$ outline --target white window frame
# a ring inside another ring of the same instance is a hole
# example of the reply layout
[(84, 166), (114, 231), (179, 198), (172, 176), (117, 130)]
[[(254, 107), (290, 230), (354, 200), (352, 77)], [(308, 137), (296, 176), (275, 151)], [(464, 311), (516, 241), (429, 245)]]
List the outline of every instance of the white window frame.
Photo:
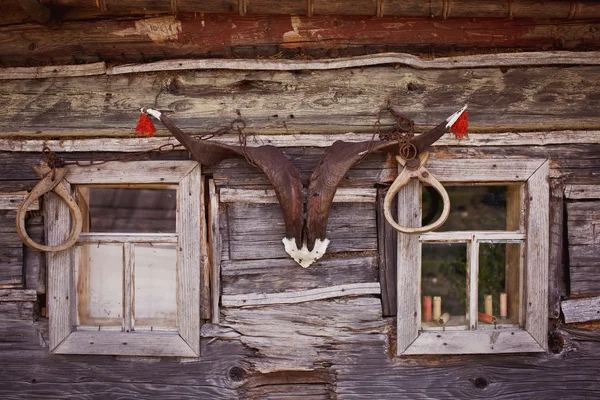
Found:
[[(451, 185), (488, 184), (522, 184), (523, 208), (521, 212), (523, 222), (519, 231), (514, 232), (516, 240), (524, 237), (524, 259), (522, 277), (523, 286), (521, 303), (525, 319), (525, 328), (511, 328), (471, 330), (420, 331), (421, 321), (421, 244), (423, 240), (430, 241), (436, 234), (412, 235), (398, 233), (397, 300), (397, 355), (448, 354), (477, 354), (531, 352), (542, 352), (547, 349), (548, 319), (549, 212), (549, 186), (548, 181), (549, 161), (536, 159), (430, 159), (426, 167), (440, 182)], [(403, 226), (421, 226), (421, 183), (412, 179), (398, 194), (398, 223)], [(472, 252), (478, 249), (476, 245), (470, 247)], [(476, 243), (478, 239), (473, 237), (472, 242)], [(481, 239), (486, 235), (481, 233)]]
[[(70, 191), (72, 185), (118, 185), (129, 186), (152, 184), (177, 185), (177, 202), (176, 235), (148, 234), (148, 241), (177, 241), (177, 332), (134, 332), (75, 330), (77, 316), (76, 301), (77, 284), (74, 271), (77, 253), (75, 247), (61, 252), (47, 253), (50, 350), (57, 354), (96, 354), (111, 355), (200, 357), (200, 324), (201, 222), (205, 216), (201, 205), (203, 193), (200, 166), (196, 161), (140, 161), (136, 162), (110, 162), (86, 167), (72, 166), (66, 177), (66, 185)], [(62, 244), (70, 232), (70, 216), (67, 204), (51, 193), (44, 196), (44, 212), (47, 243), (53, 245)], [(127, 243), (123, 235), (107, 233), (80, 236), (80, 243), (97, 240)]]

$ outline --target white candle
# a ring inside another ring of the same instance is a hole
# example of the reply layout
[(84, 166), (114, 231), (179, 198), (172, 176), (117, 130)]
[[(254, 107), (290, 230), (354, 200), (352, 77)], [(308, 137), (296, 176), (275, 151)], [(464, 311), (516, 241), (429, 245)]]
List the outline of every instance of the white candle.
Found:
[(439, 296), (434, 296), (433, 299), (433, 318), (434, 320), (438, 320), (440, 318), (441, 314), (441, 306), (442, 298)]
[(505, 293), (500, 293), (500, 318), (502, 319), (506, 319), (508, 314), (507, 313), (507, 294)]
[(490, 315), (490, 316), (493, 315), (493, 306), (492, 295), (485, 295), (484, 298), (484, 309), (485, 314)]

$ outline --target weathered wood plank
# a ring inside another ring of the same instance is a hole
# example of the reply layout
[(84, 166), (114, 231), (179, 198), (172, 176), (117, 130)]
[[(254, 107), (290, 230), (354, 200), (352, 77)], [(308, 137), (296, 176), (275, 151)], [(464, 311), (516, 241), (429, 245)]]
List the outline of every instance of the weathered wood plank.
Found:
[(19, 79), (41, 79), (57, 77), (71, 77), (80, 76), (101, 75), (106, 73), (106, 66), (104, 62), (97, 62), (97, 63), (78, 65), (58, 65), (54, 66), (24, 67), (0, 68), (0, 80)]
[(549, 281), (548, 290), (549, 318), (559, 318), (560, 314), (560, 303), (565, 273), (564, 253), (565, 253), (563, 240), (564, 234), (565, 213), (563, 196), (564, 190), (562, 183), (553, 182), (550, 183), (550, 206), (549, 239), (550, 249), (548, 273)]
[[(396, 281), (397, 259), (397, 232), (385, 219), (383, 206), (385, 197), (387, 190), (380, 187), (377, 191), (377, 218), (378, 240), (378, 258), (379, 274), (382, 292), (381, 294), (383, 317), (395, 316), (397, 312), (397, 285)], [(397, 220), (398, 208), (397, 201), (397, 197), (394, 197), (391, 207), (392, 217)]]
[[(220, 193), (220, 201), (226, 203), (236, 202), (237, 203), (264, 204), (271, 204), (278, 203), (276, 196), (275, 191), (270, 189), (264, 189), (260, 190), (228, 188), (221, 188)], [(375, 203), (376, 191), (374, 188), (341, 188), (336, 191), (333, 202), (342, 203)]]
[(219, 194), (217, 190), (213, 179), (208, 180), (208, 239), (209, 253), (211, 268), (211, 308), (212, 317), (211, 322), (215, 324), (219, 323), (220, 317), (220, 307), (219, 309), (222, 283), (221, 264), (222, 242), (222, 238), (219, 231), (220, 227)]
[[(7, 210), (15, 210), (19, 208), (21, 204), (25, 199), (28, 193), (0, 193), (0, 209)], [(39, 210), (39, 200), (34, 201), (28, 209), (28, 211), (33, 210)]]
[[(285, 232), (282, 213), (278, 204), (260, 204), (230, 203), (227, 209), (227, 214), (229, 229), (228, 245), (230, 250), (232, 259), (254, 259), (287, 258), (282, 242)], [(371, 251), (377, 249), (377, 237), (374, 205), (367, 203), (334, 203), (331, 208), (328, 225), (327, 236), (331, 241), (328, 250), (329, 254), (341, 252)]]
[[(143, 64), (123, 65), (111, 67), (105, 72), (109, 75), (163, 71), (184, 70), (218, 69), (233, 70), (273, 70), (277, 71), (308, 70), (325, 70), (360, 67), (389, 64), (404, 65), (419, 69), (455, 69), (464, 68), (538, 66), (563, 65), (600, 65), (600, 54), (596, 52), (530, 52), (528, 53), (496, 54), (485, 54), (451, 57), (442, 57), (435, 59), (423, 59), (410, 54), (394, 53), (377, 54), (347, 58), (340, 58), (321, 60), (280, 60), (258, 59), (247, 60), (215, 59), (191, 60), (167, 60)], [(0, 79), (2, 77), (0, 68)]]
[(600, 297), (566, 300), (561, 302), (561, 308), (565, 318), (565, 323), (584, 322), (600, 319)]
[(600, 222), (600, 201), (575, 201), (566, 203), (568, 249), (570, 282), (571, 293), (577, 294), (594, 293), (600, 293), (600, 277), (597, 276), (600, 271), (600, 234), (599, 230)]
[[(33, 152), (38, 153), (45, 145), (54, 151), (67, 152), (94, 152), (101, 148), (103, 152), (136, 152), (152, 150), (168, 144), (176, 145), (180, 143), (172, 136), (165, 137), (155, 136), (150, 138), (139, 138), (49, 139), (43, 140), (32, 138), (25, 140), (20, 140), (0, 138), (0, 151), (15, 152)], [(511, 146), (539, 146), (585, 144), (597, 144), (600, 140), (600, 131), (561, 131), (539, 132), (502, 132), (470, 133), (467, 140), (459, 140), (450, 135), (445, 135), (436, 142), (436, 146), (466, 146), (472, 147)], [(284, 134), (255, 134), (247, 143), (248, 148), (264, 145), (272, 145), (278, 147), (328, 147), (338, 140), (349, 142), (371, 141), (372, 134), (366, 133), (350, 133), (288, 135)], [(222, 136), (215, 137), (209, 140), (220, 143), (235, 145), (239, 144), (239, 135), (226, 134)], [(581, 190), (592, 190), (593, 194), (598, 192), (595, 186), (584, 185), (566, 187), (566, 193), (573, 191), (574, 196)]]
[(292, 304), (348, 296), (375, 295), (379, 295), (381, 291), (379, 282), (371, 283), (357, 283), (341, 285), (298, 291), (287, 291), (276, 293), (249, 293), (237, 295), (228, 295), (224, 294), (222, 297), (222, 305), (225, 307), (245, 307), (284, 304)]
[(0, 289), (0, 302), (33, 302), (37, 301), (37, 296), (35, 290), (30, 290), (24, 289), (26, 290), (14, 289)]
[[(378, 274), (375, 256), (354, 256), (352, 257), (343, 257), (323, 258), (312, 268), (300, 268), (296, 262), (288, 258), (282, 259), (239, 261), (226, 261), (222, 263), (222, 279), (223, 295), (239, 295), (259, 292), (274, 293), (286, 290), (303, 290), (350, 284), (378, 282)], [(293, 275), (294, 279), (290, 279)]]
[[(157, 99), (156, 109), (175, 111), (174, 121), (183, 129), (191, 131), (204, 131), (224, 126), (237, 117), (236, 110), (240, 110), (249, 130), (265, 130), (284, 133), (322, 132), (325, 126), (329, 132), (372, 130), (379, 109), (388, 98), (406, 115), (412, 117), (418, 125), (436, 125), (462, 105), (468, 103), (471, 109), (470, 126), (472, 130), (517, 130), (597, 129), (600, 125), (600, 118), (596, 112), (600, 103), (594, 96), (600, 89), (600, 66), (569, 68), (549, 67), (521, 69), (509, 69), (506, 73), (494, 68), (443, 71), (439, 70), (420, 70), (384, 66), (305, 73), (279, 71), (193, 71), (165, 74), (148, 73), (130, 76), (56, 78), (43, 81), (4, 81), (0, 95), (5, 110), (0, 126), (3, 135), (41, 134), (54, 135), (67, 132), (74, 135), (132, 135), (137, 115), (131, 109), (146, 104), (149, 99)], [(449, 103), (447, 93), (459, 93)], [(523, 95), (523, 87), (528, 88), (527, 95)], [(448, 89), (440, 92), (440, 86)]]
[(23, 245), (16, 247), (5, 247), (0, 250), (0, 287), (10, 287), (21, 286), (23, 283)]
[(33, 320), (36, 310), (36, 306), (34, 302), (17, 301), (19, 302), (0, 302), (0, 314), (1, 318), (10, 319)]
[(567, 185), (565, 188), (565, 197), (570, 200), (595, 199), (600, 199), (600, 185)]

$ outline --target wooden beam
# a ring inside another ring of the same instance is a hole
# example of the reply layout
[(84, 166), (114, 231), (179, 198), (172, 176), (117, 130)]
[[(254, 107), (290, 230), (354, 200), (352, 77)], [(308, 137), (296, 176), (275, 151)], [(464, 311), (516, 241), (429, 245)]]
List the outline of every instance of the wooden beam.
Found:
[(133, 19), (101, 19), (63, 22), (60, 29), (51, 30), (36, 24), (9, 25), (0, 27), (0, 59), (5, 66), (47, 65), (48, 61), (64, 64), (105, 61), (122, 63), (152, 61), (176, 58), (248, 57), (308, 54), (319, 57), (334, 57), (342, 55), (360, 55), (378, 53), (390, 48), (396, 51), (445, 53), (462, 49), (471, 52), (475, 49), (545, 49), (576, 50), (597, 48), (600, 43), (599, 21), (593, 19), (560, 23), (536, 15), (536, 19), (449, 18), (443, 19), (409, 17), (400, 19), (393, 17), (376, 18), (361, 16), (339, 15), (335, 16), (317, 15), (309, 18), (299, 15), (269, 15), (251, 14), (243, 17), (229, 14), (197, 14), (164, 15)]
[(566, 199), (573, 200), (600, 199), (600, 185), (566, 185), (564, 189), (564, 194)]
[(24, 67), (0, 68), (0, 80), (21, 79), (39, 79), (65, 77), (71, 77), (97, 75), (101, 75), (106, 73), (106, 66), (104, 62), (99, 62), (95, 63), (78, 65), (58, 65), (54, 66)]

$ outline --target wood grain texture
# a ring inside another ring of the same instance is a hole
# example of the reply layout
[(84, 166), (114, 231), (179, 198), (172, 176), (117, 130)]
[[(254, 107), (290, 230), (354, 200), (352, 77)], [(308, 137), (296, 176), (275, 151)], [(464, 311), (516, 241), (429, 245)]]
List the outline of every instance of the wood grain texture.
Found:
[(223, 295), (221, 299), (223, 307), (245, 307), (284, 304), (292, 304), (348, 296), (380, 295), (381, 291), (379, 282), (371, 283), (357, 283), (342, 285), (337, 285), (321, 288), (298, 291), (287, 291), (276, 293), (249, 293), (238, 295)]
[(201, 263), (206, 263), (206, 257), (202, 259), (200, 247), (208, 244), (201, 241), (201, 220), (205, 220), (205, 211), (201, 206), (200, 197), (202, 193), (200, 165), (196, 164), (180, 182), (177, 195), (178, 204), (177, 208), (178, 214), (177, 221), (179, 236), (178, 250), (179, 252), (177, 274), (177, 314), (179, 333), (195, 355), (200, 356), (200, 302), (203, 297), (201, 291)]
[(104, 62), (95, 63), (80, 65), (60, 65), (54, 66), (24, 67), (0, 68), (0, 80), (19, 79), (41, 79), (57, 77), (70, 77), (79, 76), (100, 75), (106, 73), (106, 66)]
[(550, 232), (549, 219), (550, 196), (548, 179), (549, 167), (549, 161), (542, 163), (536, 171), (529, 178), (527, 182), (528, 212), (526, 227), (527, 235), (526, 250), (526, 269), (524, 285), (526, 296), (526, 317), (525, 326), (527, 331), (543, 349), (547, 348), (548, 338), (548, 292), (549, 236)]
[(558, 182), (552, 181), (550, 184), (550, 220), (549, 225), (550, 233), (549, 242), (550, 248), (548, 272), (549, 281), (548, 290), (548, 302), (549, 318), (559, 318), (560, 314), (560, 306), (561, 296), (567, 287), (564, 281), (566, 275), (564, 257), (565, 251), (564, 247), (565, 221), (564, 195), (563, 194), (565, 189), (563, 184)]
[[(541, 11), (537, 6), (535, 19), (506, 19), (507, 9), (502, 10), (503, 19), (485, 18), (428, 18), (408, 17), (402, 18), (347, 15), (314, 15), (310, 17), (299, 15), (258, 15), (253, 13), (243, 16), (199, 13), (110, 19), (104, 15), (99, 20), (63, 21), (58, 29), (52, 30), (37, 24), (25, 23), (0, 27), (1, 59), (4, 66), (26, 66), (86, 62), (129, 63), (181, 58), (198, 58), (273, 57), (305, 55), (323, 58), (393, 51), (430, 54), (435, 53), (453, 54), (452, 50), (471, 50), (475, 49), (574, 50), (597, 49), (599, 38), (597, 20), (561, 21), (540, 18)], [(377, 6), (372, 2), (367, 2), (368, 15), (373, 15)], [(318, 2), (319, 6), (328, 6), (327, 2)], [(514, 6), (513, 12), (518, 13), (520, 9)], [(243, 3), (233, 3), (236, 9)], [(593, 16), (596, 7), (589, 11)], [(279, 9), (279, 5), (268, 9)]]
[[(278, 203), (274, 190), (266, 189), (261, 190), (226, 188), (220, 189), (220, 201), (227, 203), (235, 202), (238, 203), (263, 204), (269, 204)], [(342, 203), (375, 203), (376, 190), (371, 188), (339, 188), (336, 192), (333, 202)]]
[[(253, 259), (288, 258), (281, 241), (285, 235), (283, 219), (281, 211), (278, 204), (261, 204), (229, 203), (227, 210), (228, 227), (229, 231), (228, 243), (223, 246), (228, 246), (231, 258), (236, 260)], [(334, 203), (331, 208), (329, 220), (327, 237), (331, 240), (327, 253), (372, 251), (377, 249), (377, 243), (374, 205), (367, 203)]]
[(566, 205), (569, 272), (570, 293), (575, 294), (591, 294), (600, 293), (600, 267), (599, 263), (600, 257), (600, 236), (599, 232), (600, 220), (600, 201), (591, 199), (586, 201), (567, 201)]
[[(178, 140), (171, 136), (166, 137), (156, 136), (149, 138), (99, 138), (89, 139), (83, 138), (71, 139), (67, 137), (60, 139), (38, 139), (29, 136), (27, 140), (18, 140), (0, 137), (0, 151), (13, 152), (31, 152), (38, 153), (43, 146), (48, 146), (51, 150), (71, 153), (86, 152), (94, 152), (100, 149), (105, 152), (122, 152), (126, 153), (152, 150), (164, 145), (179, 144)], [(436, 142), (436, 146), (467, 146), (471, 147), (514, 146), (540, 146), (586, 144), (597, 144), (600, 140), (600, 131), (563, 131), (535, 132), (504, 132), (470, 133), (467, 140), (459, 140), (450, 135), (445, 135)], [(247, 146), (252, 147), (264, 145), (272, 145), (278, 147), (328, 147), (338, 140), (349, 142), (371, 141), (372, 133), (342, 133), (308, 134), (297, 135), (281, 134), (254, 134), (251, 140), (247, 142)], [(239, 135), (226, 134), (209, 140), (219, 143), (234, 145), (239, 145)], [(573, 191), (586, 190), (594, 191), (594, 187), (586, 185), (573, 186)]]
[(403, 354), (405, 355), (428, 354), (454, 354), (458, 353), (475, 354), (488, 354), (526, 352), (543, 352), (545, 351), (529, 333), (523, 330), (514, 329), (484, 330), (480, 330), (474, 331), (464, 331), (466, 332), (449, 331), (421, 332), (419, 336)]
[(600, 185), (567, 185), (564, 189), (564, 193), (566, 198), (570, 200), (600, 199)]
[[(72, 254), (70, 250), (46, 254), (46, 260), (48, 279), (47, 296), (50, 331), (49, 346), (50, 351), (54, 351), (70, 334), (73, 326), (72, 313), (72, 304), (74, 300), (72, 288), (73, 279), (72, 274)], [(70, 233), (70, 213), (66, 204), (57, 196), (52, 193), (44, 195), (44, 207), (45, 233), (47, 245), (56, 245), (64, 242)]]
[(586, 298), (567, 300), (561, 302), (561, 308), (564, 315), (565, 323), (584, 322), (596, 320), (600, 320), (600, 297), (592, 297), (590, 298)]
[[(42, 82), (21, 80), (3, 82), (0, 95), (4, 108), (0, 129), (3, 135), (35, 134), (49, 136), (69, 134), (80, 136), (133, 135), (139, 107), (148, 104), (149, 99), (157, 99), (154, 108), (174, 112), (173, 121), (186, 131), (207, 131), (224, 126), (237, 117), (236, 110), (240, 110), (249, 131), (267, 131), (273, 133), (322, 133), (324, 128), (333, 133), (372, 130), (379, 110), (388, 98), (418, 125), (436, 125), (468, 102), (471, 111), (469, 124), (472, 131), (591, 129), (600, 128), (600, 119), (595, 111), (600, 101), (594, 96), (600, 89), (600, 66), (568, 67), (509, 68), (505, 73), (495, 68), (456, 70), (417, 70), (403, 67), (377, 66), (318, 72), (258, 71), (183, 71), (171, 73), (147, 73), (129, 76), (56, 78)], [(447, 93), (454, 93), (452, 102), (448, 102)], [(94, 129), (90, 128), (89, 121), (94, 121)], [(382, 122), (389, 125), (391, 119)]]
[[(420, 284), (421, 270), (421, 246), (418, 236), (398, 233), (397, 250), (397, 343), (396, 355), (403, 354), (418, 336), (421, 318)], [(421, 223), (421, 186), (417, 180), (412, 180), (398, 192), (398, 222), (401, 226), (414, 227)]]
[(219, 306), (220, 302), (222, 277), (221, 268), (222, 238), (219, 231), (220, 225), (219, 196), (213, 179), (209, 179), (208, 184), (208, 245), (211, 269), (211, 309), (212, 317), (211, 322), (215, 324), (219, 323), (220, 317), (220, 310)]
[[(28, 193), (0, 193), (0, 210), (14, 210), (18, 209), (20, 205), (25, 199)], [(39, 200), (36, 201), (34, 201), (28, 209), (28, 211), (33, 210), (40, 210), (39, 204)]]
[[(377, 208), (378, 254), (379, 278), (381, 286), (381, 291), (382, 311), (384, 317), (395, 316), (397, 313), (397, 286), (396, 282), (397, 268), (397, 242), (398, 244), (397, 231), (385, 220), (384, 213), (384, 200), (387, 190), (383, 188), (377, 188)], [(393, 218), (397, 221), (398, 208), (397, 201), (397, 196), (392, 200), (391, 211)]]
[[(223, 295), (242, 295), (248, 293), (277, 293), (283, 291), (295, 290), (295, 291), (329, 287), (337, 285), (343, 285), (365, 283), (378, 283), (378, 274), (375, 256), (349, 256), (324, 258), (310, 268), (300, 268), (291, 258), (277, 259), (253, 260), (235, 261), (231, 260), (222, 262), (222, 279)], [(290, 279), (291, 275), (295, 279)]]
[(213, 307), (212, 302), (213, 297), (212, 292), (213, 271), (212, 262), (209, 249), (209, 228), (207, 220), (208, 209), (206, 203), (208, 183), (205, 176), (201, 175), (199, 201), (199, 207), (201, 211), (200, 222), (200, 318), (204, 320), (211, 320)]

